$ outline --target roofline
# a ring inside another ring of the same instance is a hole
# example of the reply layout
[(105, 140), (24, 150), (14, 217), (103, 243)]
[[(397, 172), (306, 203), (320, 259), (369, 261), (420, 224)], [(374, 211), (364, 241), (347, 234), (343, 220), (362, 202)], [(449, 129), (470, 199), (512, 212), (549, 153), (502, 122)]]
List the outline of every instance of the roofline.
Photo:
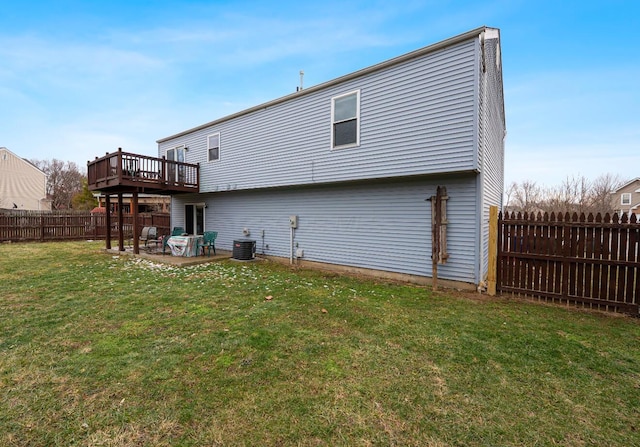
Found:
[(241, 111), (175, 134), (155, 141), (159, 144), (217, 124), (273, 106), (304, 95), (313, 93), (356, 78), (420, 57), (424, 55), (462, 42), (478, 36), (487, 30), (498, 30), (484, 25), (475, 29), (413, 51), (334, 79), (290, 94), (279, 98)]
[(12, 155), (17, 158), (24, 162), (28, 165), (35, 169), (40, 173), (44, 175), (47, 179), (49, 177), (48, 176), (45, 172), (30, 161), (27, 159), (23, 157), (21, 157), (14, 153), (12, 151), (5, 147), (0, 147), (0, 150), (5, 150)]
[(610, 194), (616, 194), (621, 190), (625, 188), (635, 182), (640, 180), (640, 177), (637, 177), (627, 182), (619, 187), (614, 191)]

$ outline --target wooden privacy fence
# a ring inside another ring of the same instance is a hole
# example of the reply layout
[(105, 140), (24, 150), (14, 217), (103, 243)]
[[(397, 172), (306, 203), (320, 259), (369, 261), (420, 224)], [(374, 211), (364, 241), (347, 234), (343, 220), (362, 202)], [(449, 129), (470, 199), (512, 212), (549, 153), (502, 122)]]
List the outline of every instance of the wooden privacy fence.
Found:
[(634, 215), (629, 219), (625, 214), (621, 218), (614, 216), (564, 214), (508, 214), (498, 216), (497, 229), (497, 291), (510, 292), (540, 299), (578, 304), (594, 308), (638, 314), (640, 297), (640, 224)]
[[(75, 240), (86, 239), (104, 239), (106, 235), (106, 215), (102, 213), (91, 213), (87, 211), (9, 211), (0, 213), (0, 242)], [(145, 226), (156, 226), (159, 234), (170, 234), (170, 215), (166, 213), (145, 213), (138, 216), (140, 230)], [(112, 237), (118, 237), (118, 215), (111, 213)], [(123, 218), (123, 228), (130, 231), (133, 227), (133, 216), (126, 214)], [(126, 234), (125, 237), (131, 237), (131, 234)]]

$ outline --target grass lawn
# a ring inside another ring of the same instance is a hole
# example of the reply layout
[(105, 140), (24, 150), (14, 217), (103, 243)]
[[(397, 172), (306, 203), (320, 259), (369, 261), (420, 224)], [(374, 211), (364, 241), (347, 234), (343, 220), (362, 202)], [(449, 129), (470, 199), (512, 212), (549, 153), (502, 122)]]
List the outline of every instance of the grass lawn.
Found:
[(165, 266), (127, 256), (102, 254), (102, 242), (0, 244), (0, 446), (566, 446), (640, 446), (640, 320), (506, 299), (488, 299), (448, 292), (434, 293), (423, 287), (372, 281), (314, 271), (296, 270), (269, 262), (237, 263), (230, 261), (190, 267)]

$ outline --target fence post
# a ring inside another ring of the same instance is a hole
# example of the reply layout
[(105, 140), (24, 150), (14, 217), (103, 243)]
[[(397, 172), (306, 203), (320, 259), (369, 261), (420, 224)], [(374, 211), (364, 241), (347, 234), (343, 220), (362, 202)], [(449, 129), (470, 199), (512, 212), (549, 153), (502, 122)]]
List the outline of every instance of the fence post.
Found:
[(498, 251), (498, 206), (490, 206), (489, 217), (488, 266), (487, 291), (488, 295), (493, 296), (497, 295), (496, 294)]
[(40, 224), (40, 238), (41, 242), (44, 242), (45, 238), (45, 234), (44, 227), (45, 229), (44, 220), (44, 214), (40, 213), (40, 220), (39, 218)]

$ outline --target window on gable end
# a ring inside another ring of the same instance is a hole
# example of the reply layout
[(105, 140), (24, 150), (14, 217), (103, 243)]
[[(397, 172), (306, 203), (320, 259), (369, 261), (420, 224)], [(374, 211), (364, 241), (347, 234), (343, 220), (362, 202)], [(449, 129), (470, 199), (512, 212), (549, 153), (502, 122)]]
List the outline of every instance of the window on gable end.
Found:
[(332, 148), (359, 146), (360, 110), (360, 90), (333, 97), (332, 100)]
[(621, 205), (631, 205), (631, 193), (622, 193), (621, 196)]
[(218, 133), (207, 136), (207, 145), (208, 161), (215, 161), (220, 159), (220, 133)]

